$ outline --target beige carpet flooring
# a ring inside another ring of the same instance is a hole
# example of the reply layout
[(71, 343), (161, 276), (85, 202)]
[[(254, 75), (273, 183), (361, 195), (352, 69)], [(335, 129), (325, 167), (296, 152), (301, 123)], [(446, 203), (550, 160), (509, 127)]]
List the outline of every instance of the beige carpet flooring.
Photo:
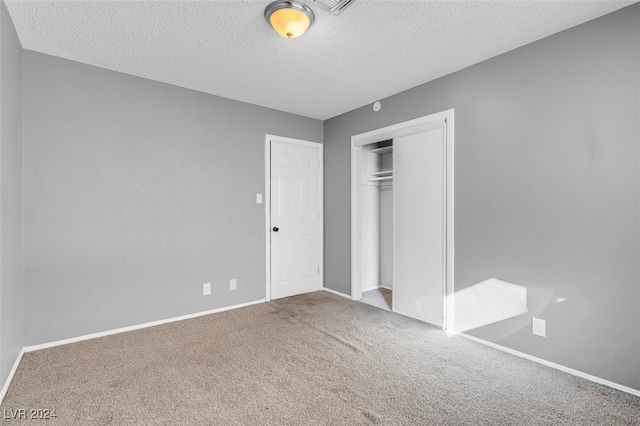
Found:
[(388, 289), (384, 288), (377, 288), (363, 292), (362, 293), (362, 302), (369, 304), (388, 311), (392, 311), (392, 291)]
[(458, 337), (450, 337), (434, 327), (367, 305), (321, 291), (221, 313), (25, 354), (0, 409), (0, 413), (18, 409), (56, 409), (57, 419), (24, 421), (2, 419), (2, 424), (77, 425), (352, 425), (630, 425), (639, 423), (640, 398), (524, 360)]

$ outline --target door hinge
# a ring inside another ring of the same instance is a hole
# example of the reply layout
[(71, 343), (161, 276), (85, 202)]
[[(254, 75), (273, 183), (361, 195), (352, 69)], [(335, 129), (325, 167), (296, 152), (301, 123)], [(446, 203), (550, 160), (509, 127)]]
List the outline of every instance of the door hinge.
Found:
[(320, 272), (320, 268), (319, 265), (317, 269), (319, 275)]

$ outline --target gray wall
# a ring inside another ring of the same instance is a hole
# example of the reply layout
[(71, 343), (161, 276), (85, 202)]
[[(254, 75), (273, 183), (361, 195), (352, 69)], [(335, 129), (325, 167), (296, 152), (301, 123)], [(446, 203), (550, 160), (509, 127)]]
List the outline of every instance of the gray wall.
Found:
[(0, 242), (0, 388), (3, 386), (14, 363), (23, 346), (23, 302), (22, 279), (22, 95), (22, 49), (4, 2), (0, 2)]
[[(325, 266), (325, 286), (350, 294), (350, 136), (455, 107), (455, 290), (460, 290), (491, 277), (528, 287), (528, 314), (469, 331), (474, 336), (640, 390), (640, 193), (638, 189), (640, 181), (640, 4), (630, 7), (383, 100), (381, 112), (374, 113), (369, 105), (325, 121)], [(547, 338), (531, 335), (531, 316), (541, 317), (547, 321)]]
[[(266, 133), (319, 142), (323, 141), (322, 122), (27, 51), (24, 55), (24, 263), (25, 325), (26, 346), (257, 300), (265, 297), (264, 206), (255, 203), (256, 193), (264, 193), (264, 138)], [(212, 282), (212, 295), (202, 296), (202, 283)], [(238, 278), (237, 291), (229, 291), (230, 278)]]

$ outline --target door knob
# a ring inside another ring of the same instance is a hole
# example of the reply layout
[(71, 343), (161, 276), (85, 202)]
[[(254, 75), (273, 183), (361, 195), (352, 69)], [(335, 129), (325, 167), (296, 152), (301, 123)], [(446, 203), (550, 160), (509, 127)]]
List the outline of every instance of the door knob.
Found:
[(280, 231), (279, 230), (279, 228), (277, 227), (273, 227), (273, 231), (276, 232)]

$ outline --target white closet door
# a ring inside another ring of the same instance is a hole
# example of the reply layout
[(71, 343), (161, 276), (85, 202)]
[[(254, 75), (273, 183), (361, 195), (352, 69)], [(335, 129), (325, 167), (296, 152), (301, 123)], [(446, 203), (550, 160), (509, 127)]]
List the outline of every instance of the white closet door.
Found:
[(393, 300), (393, 311), (411, 317), (442, 327), (443, 323), (445, 288), (445, 137), (444, 127), (394, 139), (394, 194), (395, 242)]

